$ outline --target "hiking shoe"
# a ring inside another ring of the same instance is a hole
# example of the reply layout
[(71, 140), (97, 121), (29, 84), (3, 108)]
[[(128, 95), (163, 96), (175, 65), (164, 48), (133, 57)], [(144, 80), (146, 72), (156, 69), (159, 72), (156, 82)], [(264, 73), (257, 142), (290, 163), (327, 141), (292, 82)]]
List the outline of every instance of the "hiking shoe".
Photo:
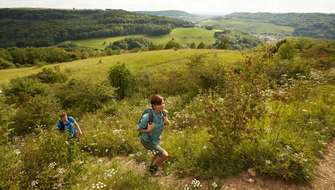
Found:
[(155, 175), (158, 170), (158, 166), (154, 165), (152, 165), (149, 167), (149, 171), (151, 175)]

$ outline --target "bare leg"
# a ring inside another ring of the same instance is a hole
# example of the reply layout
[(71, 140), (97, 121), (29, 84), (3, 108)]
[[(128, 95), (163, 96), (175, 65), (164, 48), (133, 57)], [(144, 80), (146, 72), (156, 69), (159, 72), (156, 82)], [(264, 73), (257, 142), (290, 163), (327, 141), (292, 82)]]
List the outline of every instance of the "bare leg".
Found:
[(168, 159), (168, 156), (167, 156), (163, 154), (159, 156), (155, 156), (153, 161), (153, 165), (155, 165), (159, 166), (165, 161)]
[(157, 154), (155, 155), (153, 156), (155, 157), (153, 157), (150, 165), (155, 165), (156, 163), (156, 161), (155, 160), (160, 156)]

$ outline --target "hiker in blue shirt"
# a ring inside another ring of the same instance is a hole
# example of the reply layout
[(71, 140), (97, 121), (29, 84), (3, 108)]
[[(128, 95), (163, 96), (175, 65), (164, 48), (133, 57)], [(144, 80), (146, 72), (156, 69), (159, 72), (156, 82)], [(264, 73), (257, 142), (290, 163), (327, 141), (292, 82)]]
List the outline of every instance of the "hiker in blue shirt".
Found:
[(150, 165), (149, 170), (151, 174), (155, 174), (157, 172), (158, 168), (162, 163), (168, 159), (168, 154), (166, 150), (162, 148), (159, 144), (161, 135), (163, 131), (164, 127), (170, 123), (165, 110), (164, 111), (165, 104), (164, 97), (157, 95), (153, 95), (151, 98), (151, 103), (152, 109), (147, 109), (144, 113), (137, 127), (140, 133), (140, 140), (143, 146), (147, 149), (153, 152), (154, 156)]
[(63, 111), (60, 115), (60, 118), (57, 124), (57, 128), (62, 132), (67, 131), (71, 139), (72, 138), (76, 137), (79, 138), (82, 134), (82, 133), (81, 129), (79, 125), (76, 121), (72, 116), (66, 116), (68, 115), (64, 112)]

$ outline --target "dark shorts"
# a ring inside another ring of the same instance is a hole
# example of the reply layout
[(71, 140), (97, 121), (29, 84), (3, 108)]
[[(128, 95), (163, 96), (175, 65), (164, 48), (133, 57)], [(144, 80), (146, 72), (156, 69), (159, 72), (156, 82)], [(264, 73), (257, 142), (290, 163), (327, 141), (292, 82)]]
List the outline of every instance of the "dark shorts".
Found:
[(145, 141), (141, 138), (140, 140), (142, 145), (148, 150), (150, 150), (154, 155), (158, 155), (160, 156), (165, 155), (163, 156), (168, 156), (168, 154), (166, 150), (164, 149), (159, 145), (158, 144), (156, 145), (150, 142), (146, 141)]

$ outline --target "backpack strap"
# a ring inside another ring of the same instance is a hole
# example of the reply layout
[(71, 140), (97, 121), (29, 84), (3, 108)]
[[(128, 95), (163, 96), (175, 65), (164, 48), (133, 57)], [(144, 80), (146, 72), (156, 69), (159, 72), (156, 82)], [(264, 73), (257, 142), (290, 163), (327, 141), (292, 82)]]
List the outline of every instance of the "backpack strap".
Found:
[(151, 108), (149, 108), (148, 111), (148, 124), (152, 124), (153, 122), (154, 115), (152, 114), (154, 114), (154, 110)]

